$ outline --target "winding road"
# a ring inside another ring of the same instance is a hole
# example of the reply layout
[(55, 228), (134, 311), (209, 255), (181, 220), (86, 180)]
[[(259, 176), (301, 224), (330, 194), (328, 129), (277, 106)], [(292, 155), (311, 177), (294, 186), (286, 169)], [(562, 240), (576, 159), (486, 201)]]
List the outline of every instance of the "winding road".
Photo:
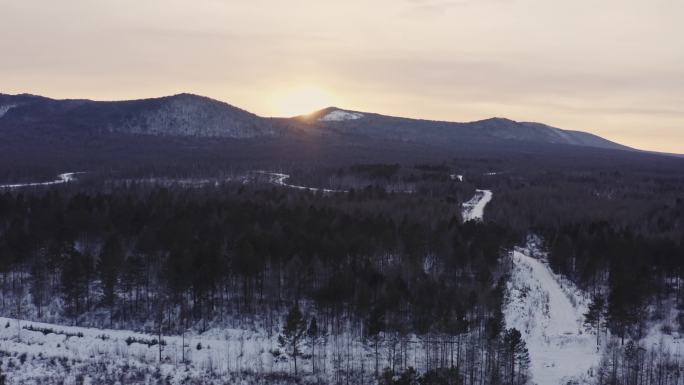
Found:
[(290, 178), (289, 174), (280, 173), (263, 171), (255, 171), (256, 173), (268, 176), (270, 177), (270, 182), (280, 186), (296, 189), (303, 190), (309, 190), (314, 192), (333, 193), (344, 193), (348, 190), (341, 190), (321, 188), (317, 188), (313, 187), (290, 184), (285, 181)]
[(482, 190), (478, 189), (473, 197), (468, 201), (462, 204), (463, 210), (462, 212), (463, 222), (472, 221), (482, 221), (484, 217), (484, 210), (486, 206), (492, 199), (493, 195), (492, 191), (488, 190)]
[(529, 244), (526, 248), (518, 248), (510, 255), (513, 266), (511, 278), (508, 284), (507, 300), (503, 310), (507, 328), (516, 328), (522, 333), (530, 353), (532, 382), (541, 385), (556, 385), (585, 380), (591, 368), (598, 364), (600, 356), (596, 349), (595, 336), (583, 332), (583, 315), (586, 311), (586, 301), (582, 293), (569, 282), (553, 273), (545, 260), (545, 255)]
[(0, 188), (5, 188), (9, 189), (25, 187), (46, 186), (67, 183), (75, 180), (76, 179), (75, 175), (84, 173), (82, 172), (71, 172), (59, 174), (56, 180), (43, 182), (35, 182), (12, 184), (8, 184), (0, 185)]

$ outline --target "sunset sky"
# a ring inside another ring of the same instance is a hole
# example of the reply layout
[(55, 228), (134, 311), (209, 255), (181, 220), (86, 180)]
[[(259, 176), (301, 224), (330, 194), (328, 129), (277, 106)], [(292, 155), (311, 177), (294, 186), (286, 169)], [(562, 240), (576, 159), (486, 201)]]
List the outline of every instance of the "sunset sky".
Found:
[(33, 93), (58, 98), (129, 99), (188, 92), (209, 96), (265, 116), (296, 115), (329, 106), (394, 115), (466, 122), (496, 116), (519, 120), (543, 122), (557, 127), (589, 131), (637, 148), (684, 153), (684, 0), (347, 0), (343, 1), (223, 0), (0, 0), (0, 93)]

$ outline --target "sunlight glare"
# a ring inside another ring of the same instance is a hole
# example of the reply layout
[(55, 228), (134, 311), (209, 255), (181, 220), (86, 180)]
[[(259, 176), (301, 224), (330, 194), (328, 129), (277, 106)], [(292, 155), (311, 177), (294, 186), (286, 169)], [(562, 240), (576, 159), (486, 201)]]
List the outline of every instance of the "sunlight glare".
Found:
[(278, 115), (288, 117), (308, 114), (321, 109), (335, 105), (335, 99), (333, 95), (324, 89), (314, 86), (301, 86), (297, 87), (285, 89), (273, 93), (272, 103), (274, 112)]

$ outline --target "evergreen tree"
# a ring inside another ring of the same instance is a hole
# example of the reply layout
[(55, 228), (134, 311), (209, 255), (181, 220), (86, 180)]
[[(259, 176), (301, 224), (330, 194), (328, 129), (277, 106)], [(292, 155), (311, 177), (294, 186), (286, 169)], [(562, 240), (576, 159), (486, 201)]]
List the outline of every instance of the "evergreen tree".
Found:
[(530, 358), (528, 350), (520, 332), (517, 329), (513, 328), (505, 331), (503, 335), (502, 342), (503, 353), (509, 370), (508, 371), (510, 384), (523, 384), (526, 379), (526, 373), (530, 363)]
[(379, 349), (382, 339), (382, 333), (385, 328), (385, 311), (383, 307), (379, 306), (375, 306), (371, 312), (369, 317), (366, 322), (366, 338), (371, 344), (374, 352), (375, 364), (375, 374), (377, 378), (379, 375)]
[(37, 309), (37, 315), (39, 319), (42, 317), (42, 311), (44, 303), (45, 303), (46, 295), (48, 295), (46, 286), (47, 282), (47, 273), (45, 268), (45, 264), (41, 261), (37, 260), (31, 265), (31, 297)]
[(79, 315), (82, 309), (83, 299), (88, 293), (88, 284), (91, 270), (88, 258), (70, 246), (64, 255), (63, 265), (61, 273), (61, 286), (68, 308), (68, 312), (75, 316)]
[(600, 339), (601, 327), (603, 326), (605, 314), (605, 301), (604, 297), (598, 294), (593, 297), (592, 301), (589, 306), (587, 313), (584, 314), (585, 319), (584, 322), (587, 327), (596, 329), (597, 339), (597, 351), (600, 346)]
[(297, 305), (294, 305), (289, 311), (283, 325), (282, 332), (278, 337), (278, 341), (281, 348), (284, 349), (286, 354), (293, 359), (295, 376), (298, 373), (297, 358), (302, 355), (302, 346), (305, 342), (305, 338), (307, 329), (306, 321)]
[(116, 297), (116, 286), (118, 282), (119, 270), (123, 261), (123, 252), (120, 241), (117, 237), (110, 237), (105, 243), (102, 250), (97, 267), (103, 290), (104, 295), (103, 300), (104, 305), (110, 307), (110, 323), (112, 318), (112, 311)]
[(315, 375), (316, 371), (316, 347), (320, 339), (322, 339), (324, 335), (324, 331), (319, 330), (318, 324), (316, 318), (312, 317), (307, 330), (308, 344), (311, 350), (312, 370)]

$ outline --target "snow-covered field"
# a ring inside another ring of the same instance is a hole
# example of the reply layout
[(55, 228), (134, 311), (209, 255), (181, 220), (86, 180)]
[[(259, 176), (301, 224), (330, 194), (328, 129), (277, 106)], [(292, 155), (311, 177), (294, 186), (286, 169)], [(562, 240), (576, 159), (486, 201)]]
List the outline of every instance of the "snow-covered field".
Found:
[[(97, 360), (105, 359), (123, 365), (127, 362), (134, 362), (138, 365), (159, 365), (159, 353), (158, 336), (128, 331), (66, 326), (4, 318), (0, 317), (0, 351), (16, 353), (20, 355), (26, 353), (28, 357), (53, 358), (65, 358), (71, 360)], [(185, 336), (185, 349), (183, 349), (183, 336), (163, 336), (164, 345), (162, 351), (162, 369), (169, 373), (182, 373), (188, 371), (218, 373), (226, 373), (248, 370), (260, 372), (268, 372), (288, 367), (274, 361), (270, 349), (277, 347), (276, 337), (261, 333), (238, 329), (222, 329), (212, 331), (201, 336), (193, 335)], [(23, 371), (12, 373), (12, 379), (20, 383), (28, 382), (32, 373)], [(183, 354), (189, 365), (182, 365)]]
[[(68, 384), (96, 383), (105, 378), (108, 382), (115, 378), (124, 378), (125, 371), (135, 371), (137, 380), (127, 380), (122, 383), (148, 384), (153, 376), (166, 379), (165, 384), (225, 383), (208, 381), (217, 378), (224, 379), (251, 373), (257, 377), (282, 376), (292, 372), (292, 360), (278, 360), (273, 353), (279, 349), (277, 334), (268, 335), (267, 331), (230, 328), (211, 329), (202, 334), (187, 333), (184, 340), (181, 335), (161, 336), (164, 342), (160, 361), (157, 335), (129, 331), (69, 326), (0, 317), (0, 366), (11, 384), (63, 383)], [(309, 381), (324, 383), (332, 378), (338, 370), (344, 373), (364, 373), (367, 379), (371, 378), (373, 371), (368, 349), (359, 336), (342, 333), (329, 335), (316, 351), (318, 374), (312, 375), (311, 360), (299, 359), (299, 370), (305, 381), (297, 380), (300, 384)], [(410, 335), (406, 343), (411, 347), (407, 358), (416, 368), (425, 368), (423, 339)], [(75, 371), (80, 376), (89, 372), (92, 378), (79, 381), (73, 378)], [(380, 365), (388, 366), (386, 352), (383, 348)], [(256, 383), (254, 379), (242, 383)]]
[(484, 210), (486, 206), (491, 200), (493, 196), (492, 192), (489, 190), (482, 190), (478, 189), (473, 197), (468, 201), (463, 204), (463, 209), (462, 213), (463, 221), (465, 222), (473, 220), (479, 221), (483, 220), (484, 214)]
[(43, 182), (35, 182), (12, 184), (8, 184), (0, 185), (0, 188), (16, 188), (25, 187), (42, 186), (46, 186), (67, 183), (75, 180), (77, 174), (82, 174), (82, 172), (71, 172), (59, 174), (56, 180)]
[(506, 326), (520, 330), (527, 344), (530, 353), (532, 381), (539, 385), (552, 385), (565, 384), (572, 379), (581, 383), (582, 378), (586, 379), (593, 367), (599, 363), (600, 355), (596, 346), (596, 337), (583, 331), (583, 316), (587, 308), (585, 296), (570, 283), (553, 273), (544, 259), (545, 255), (537, 250), (532, 245), (524, 249), (520, 248), (513, 251), (511, 257), (513, 265), (510, 281), (508, 285), (507, 300), (504, 310)]

